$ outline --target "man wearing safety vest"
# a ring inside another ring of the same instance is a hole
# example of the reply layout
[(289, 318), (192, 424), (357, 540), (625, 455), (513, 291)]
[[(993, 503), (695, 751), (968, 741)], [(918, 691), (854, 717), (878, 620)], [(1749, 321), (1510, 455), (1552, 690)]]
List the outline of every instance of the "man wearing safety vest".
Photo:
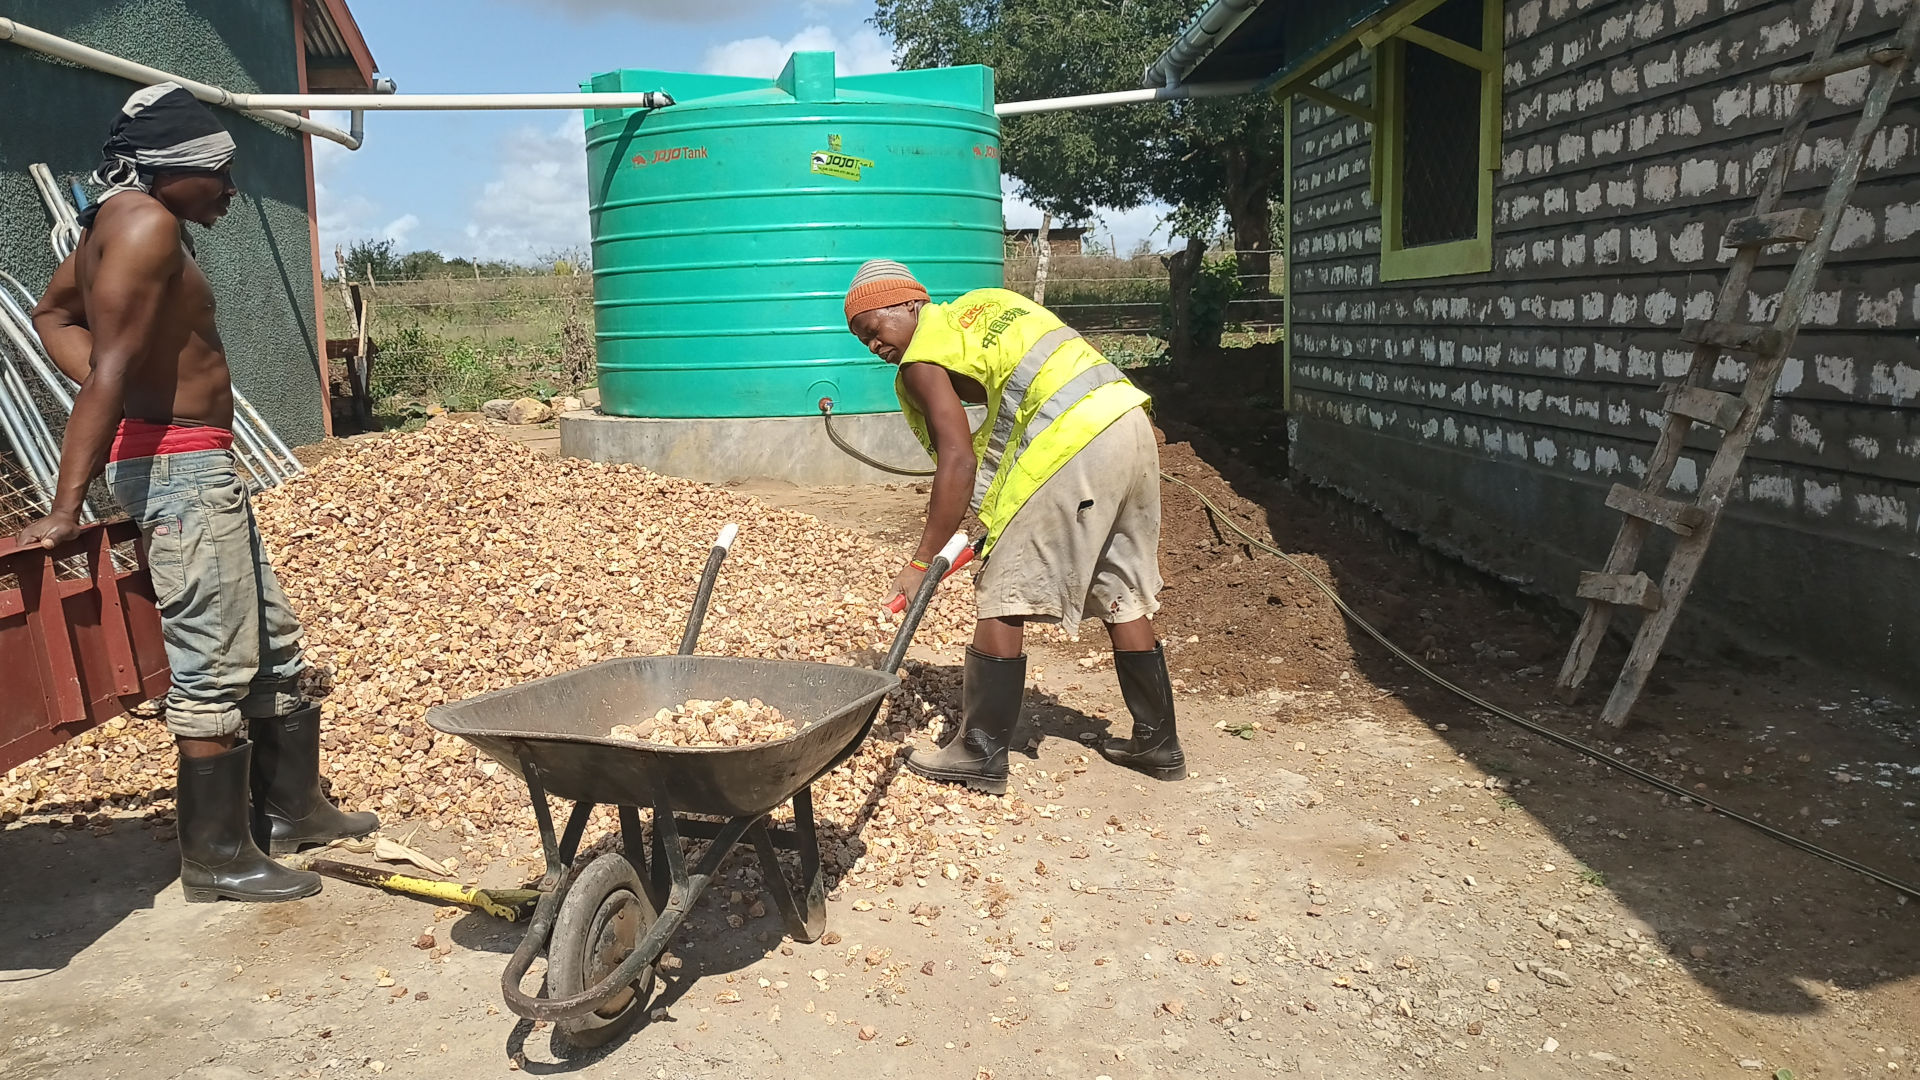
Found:
[[(1026, 681), (1025, 622), (1062, 623), (1073, 633), (1084, 618), (1100, 618), (1109, 629), (1119, 683), (1133, 721), (1132, 738), (1107, 740), (1100, 751), (1108, 760), (1163, 780), (1182, 780), (1187, 773), (1175, 726), (1172, 686), (1151, 618), (1158, 611), (1160, 505), (1157, 445), (1143, 407), (1149, 399), (1082, 337), (1032, 300), (1004, 289), (977, 289), (948, 304), (933, 304), (926, 289), (899, 263), (877, 259), (859, 269), (845, 300), (849, 329), (876, 355), (899, 368), (895, 388), (908, 424), (937, 461), (927, 519), (917, 553), (892, 584), (888, 599), (916, 593), (932, 559), (972, 507), (987, 530), (978, 545), (985, 562), (976, 580), (978, 623), (966, 657), (961, 725), (944, 747), (912, 751), (905, 766), (920, 775), (998, 794), (1007, 789), (1009, 743), (1018, 720)], [(979, 432), (971, 432), (966, 405), (986, 406)]]

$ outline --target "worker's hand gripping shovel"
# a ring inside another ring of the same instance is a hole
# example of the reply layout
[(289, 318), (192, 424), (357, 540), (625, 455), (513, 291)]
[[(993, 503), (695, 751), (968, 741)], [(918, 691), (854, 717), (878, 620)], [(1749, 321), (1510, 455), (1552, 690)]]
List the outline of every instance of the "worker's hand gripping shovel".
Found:
[[(942, 581), (972, 561), (976, 552), (964, 533), (957, 533), (940, 554), (940, 558), (946, 559), (950, 565), (942, 576)], [(909, 598), (903, 593), (895, 596), (886, 605), (889, 612), (897, 614), (904, 610)]]

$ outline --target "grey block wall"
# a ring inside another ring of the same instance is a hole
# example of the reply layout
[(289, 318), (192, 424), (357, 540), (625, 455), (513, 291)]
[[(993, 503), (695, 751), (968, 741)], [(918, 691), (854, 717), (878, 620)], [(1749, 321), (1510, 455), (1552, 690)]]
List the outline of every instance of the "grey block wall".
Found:
[[(318, 440), (323, 432), (304, 151), (298, 135), (224, 110), (215, 111), (239, 145), (233, 173), (241, 192), (227, 217), (210, 231), (191, 225), (200, 261), (215, 289), (219, 326), (236, 384), (283, 438), (295, 445)], [(10, 0), (4, 13), (22, 23), (165, 70), (239, 91), (298, 92), (297, 44), (292, 0)], [(26, 172), (29, 163), (46, 162), (63, 185), (94, 170), (111, 120), (135, 83), (63, 64), (0, 41), (0, 266), (38, 294), (55, 266), (46, 235), (52, 223)]]
[[(1683, 318), (1708, 315), (1730, 253), (1717, 242), (1727, 220), (1747, 212), (1791, 99), (1766, 80), (1768, 70), (1805, 55), (1830, 3), (1738, 0), (1511, 0), (1506, 4), (1502, 166), (1496, 182), (1493, 272), (1420, 281), (1378, 282), (1379, 213), (1369, 197), (1370, 131), (1361, 122), (1296, 97), (1291, 253), (1294, 464), (1309, 478), (1338, 487), (1461, 557), (1569, 603), (1579, 570), (1600, 568), (1620, 519), (1601, 502), (1611, 483), (1637, 484), (1660, 428), (1659, 384), (1684, 376), (1691, 351), (1676, 339)], [(1920, 86), (1911, 72), (1878, 136), (1795, 350), (1680, 625), (1818, 657), (1864, 672), (1920, 683), (1920, 301)], [(1784, 206), (1816, 205), (1865, 87), (1865, 74), (1831, 80), (1810, 133), (1809, 170), (1796, 173)], [(1770, 319), (1793, 254), (1783, 249), (1762, 259), (1749, 320)], [(1869, 0), (1847, 43), (1886, 34), (1904, 8), (1903, 0)], [(1359, 56), (1320, 80), (1341, 94), (1370, 100), (1371, 72)], [(1672, 489), (1685, 496), (1696, 487), (1713, 445), (1702, 436), (1675, 473)], [(1723, 360), (1713, 385), (1737, 392), (1745, 366)]]

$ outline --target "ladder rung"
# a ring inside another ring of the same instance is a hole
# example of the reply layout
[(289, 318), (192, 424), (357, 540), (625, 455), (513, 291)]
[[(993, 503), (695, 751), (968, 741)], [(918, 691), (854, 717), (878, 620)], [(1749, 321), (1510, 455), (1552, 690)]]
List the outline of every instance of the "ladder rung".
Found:
[(1631, 574), (1612, 574), (1596, 572), (1582, 572), (1576, 591), (1577, 596), (1584, 599), (1597, 600), (1618, 605), (1636, 607), (1651, 612), (1659, 609), (1663, 603), (1663, 597), (1657, 585), (1642, 571)]
[(1655, 495), (1615, 483), (1604, 501), (1607, 506), (1630, 516), (1651, 522), (1683, 537), (1691, 536), (1695, 528), (1705, 521), (1706, 512), (1697, 505), (1663, 496)]
[(1769, 80), (1779, 85), (1819, 82), (1830, 76), (1875, 64), (1891, 64), (1904, 56), (1904, 50), (1890, 42), (1881, 42), (1800, 64), (1781, 67), (1771, 72)]
[(1735, 248), (1763, 246), (1773, 244), (1810, 241), (1817, 235), (1822, 218), (1818, 209), (1802, 208), (1736, 218), (1729, 222), (1724, 233), (1724, 243)]
[(1705, 388), (1673, 383), (1664, 385), (1667, 412), (1724, 430), (1732, 430), (1747, 410), (1744, 400), (1737, 396)]
[(1781, 333), (1772, 327), (1694, 319), (1684, 321), (1680, 336), (1682, 341), (1690, 344), (1751, 353), (1771, 357), (1778, 352), (1781, 341)]

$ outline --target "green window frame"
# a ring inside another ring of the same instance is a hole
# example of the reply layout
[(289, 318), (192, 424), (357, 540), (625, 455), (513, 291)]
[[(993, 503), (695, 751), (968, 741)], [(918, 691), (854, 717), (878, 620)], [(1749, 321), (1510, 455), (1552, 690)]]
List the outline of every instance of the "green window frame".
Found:
[[(1493, 197), (1500, 156), (1503, 29), (1501, 0), (1477, 0), (1481, 5), (1481, 42), (1478, 50), (1420, 27), (1411, 19), (1401, 20), (1377, 41), (1374, 62), (1375, 129), (1373, 162), (1381, 211), (1380, 281), (1394, 281), (1488, 272), (1492, 265)], [(1477, 227), (1471, 238), (1409, 246), (1402, 243), (1406, 163), (1404, 99), (1406, 78), (1406, 49), (1424, 48), (1479, 72), (1480, 84)], [(1422, 14), (1440, 5), (1429, 1), (1412, 7)]]

